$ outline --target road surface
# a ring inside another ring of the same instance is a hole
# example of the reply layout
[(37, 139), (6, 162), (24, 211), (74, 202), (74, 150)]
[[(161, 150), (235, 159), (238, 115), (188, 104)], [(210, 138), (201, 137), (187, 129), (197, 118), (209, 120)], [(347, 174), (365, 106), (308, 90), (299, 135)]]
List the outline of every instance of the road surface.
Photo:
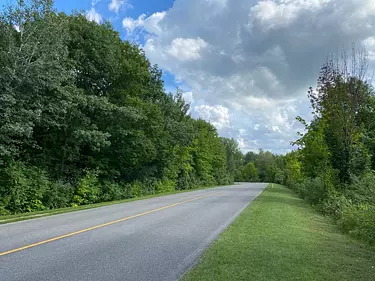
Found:
[(8, 281), (81, 280), (93, 281), (116, 280), (176, 280), (195, 263), (199, 256), (210, 244), (234, 219), (246, 206), (262, 192), (266, 184), (243, 183), (236, 185), (196, 191), (131, 202), (31, 220), (0, 225), (0, 280)]

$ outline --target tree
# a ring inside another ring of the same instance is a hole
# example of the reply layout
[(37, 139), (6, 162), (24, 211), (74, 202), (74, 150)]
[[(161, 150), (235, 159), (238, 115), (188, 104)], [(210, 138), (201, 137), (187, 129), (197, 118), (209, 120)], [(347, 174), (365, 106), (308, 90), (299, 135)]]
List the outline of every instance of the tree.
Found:
[(244, 181), (252, 182), (256, 182), (259, 181), (258, 171), (254, 163), (252, 162), (251, 162), (246, 165), (245, 165), (243, 169), (242, 176)]

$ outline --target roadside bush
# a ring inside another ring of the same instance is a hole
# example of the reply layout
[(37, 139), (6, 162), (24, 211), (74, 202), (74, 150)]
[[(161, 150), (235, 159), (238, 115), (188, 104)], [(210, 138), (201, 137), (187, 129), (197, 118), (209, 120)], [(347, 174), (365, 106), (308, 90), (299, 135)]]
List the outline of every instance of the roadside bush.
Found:
[(365, 240), (371, 244), (375, 244), (375, 206), (364, 203), (365, 204), (349, 205), (344, 207), (341, 219), (338, 220), (338, 226), (345, 232), (359, 239)]
[(8, 214), (10, 214), (10, 210), (9, 212), (4, 205), (0, 205), (0, 216), (10, 215)]
[(70, 184), (59, 181), (51, 184), (49, 188), (45, 194), (43, 200), (44, 205), (49, 209), (60, 208), (62, 208), (70, 206), (73, 201), (74, 194), (75, 188)]
[(132, 183), (128, 183), (124, 184), (124, 188), (126, 196), (126, 198), (133, 198), (140, 197), (142, 194), (142, 184), (140, 181), (136, 181)]
[(165, 178), (161, 181), (158, 181), (156, 185), (156, 193), (162, 193), (171, 192), (175, 191), (176, 183), (175, 181)]
[(364, 203), (368, 203), (374, 205), (375, 205), (375, 173), (373, 172), (368, 172), (359, 179), (354, 178), (352, 184), (348, 186), (345, 192), (345, 195), (353, 201), (353, 203), (357, 204)]
[(100, 197), (100, 184), (98, 178), (98, 172), (96, 171), (92, 171), (88, 170), (83, 178), (80, 179), (77, 185), (74, 197), (73, 198), (74, 205), (83, 205), (92, 203), (96, 203), (99, 201)]
[(155, 194), (156, 192), (157, 187), (158, 183), (158, 180), (154, 178), (148, 178), (140, 182), (141, 187), (141, 191), (140, 196), (145, 195)]
[(283, 171), (282, 170), (278, 168), (277, 170), (276, 168), (274, 179), (275, 183), (279, 184), (283, 184), (285, 179), (285, 175)]
[(342, 219), (344, 211), (345, 210), (351, 205), (351, 201), (348, 199), (343, 195), (337, 192), (330, 194), (328, 197), (323, 200), (319, 206), (319, 210), (323, 213), (328, 215), (336, 220)]
[(101, 199), (100, 201), (105, 202), (119, 200), (127, 198), (127, 196), (125, 188), (118, 183), (116, 183), (108, 181), (104, 181), (101, 188), (102, 192)]
[(179, 176), (176, 183), (176, 189), (179, 190), (186, 190), (193, 189), (199, 186), (199, 182), (197, 178), (196, 174), (192, 173), (186, 173), (184, 174)]
[(8, 211), (12, 213), (16, 213), (38, 211), (45, 209), (42, 200), (50, 185), (50, 183), (45, 172), (37, 167), (27, 166), (24, 163), (13, 161), (1, 171), (0, 180), (0, 196), (2, 203), (2, 213), (6, 213)]

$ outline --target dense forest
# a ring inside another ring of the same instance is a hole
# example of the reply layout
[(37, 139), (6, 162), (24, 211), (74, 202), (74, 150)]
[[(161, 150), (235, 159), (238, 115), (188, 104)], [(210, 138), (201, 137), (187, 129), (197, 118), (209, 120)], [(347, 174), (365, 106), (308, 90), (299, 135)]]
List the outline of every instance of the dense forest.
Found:
[(214, 126), (204, 120), (191, 118), (188, 105), (184, 100), (179, 89), (174, 94), (165, 92), (161, 69), (149, 62), (144, 53), (137, 45), (124, 41), (109, 23), (99, 24), (89, 21), (82, 13), (64, 14), (53, 10), (53, 0), (18, 0), (17, 5), (6, 7), (0, 17), (0, 215), (28, 212), (130, 198), (144, 195), (232, 183), (236, 181), (280, 183), (292, 188), (319, 211), (332, 217), (343, 230), (358, 238), (375, 244), (375, 96), (366, 73), (367, 66), (366, 55), (354, 49), (350, 56), (344, 51), (336, 57), (328, 58), (321, 70), (316, 89), (310, 88), (308, 94), (313, 112), (312, 122), (296, 117), (306, 128), (294, 143), (296, 149), (285, 155), (276, 155), (267, 151), (241, 153), (235, 140), (220, 137)]
[(191, 118), (188, 113), (189, 106), (183, 99), (179, 89), (176, 94), (165, 93), (161, 70), (155, 65), (151, 65), (144, 53), (138, 46), (122, 40), (109, 23), (101, 24), (88, 21), (84, 15), (79, 13), (68, 15), (53, 10), (53, 0), (34, 0), (29, 1), (18, 1), (17, 5), (8, 7), (2, 12), (0, 25), (0, 214), (20, 213), (122, 199), (163, 192), (232, 183), (241, 154), (235, 141), (219, 137), (215, 127), (208, 122)]

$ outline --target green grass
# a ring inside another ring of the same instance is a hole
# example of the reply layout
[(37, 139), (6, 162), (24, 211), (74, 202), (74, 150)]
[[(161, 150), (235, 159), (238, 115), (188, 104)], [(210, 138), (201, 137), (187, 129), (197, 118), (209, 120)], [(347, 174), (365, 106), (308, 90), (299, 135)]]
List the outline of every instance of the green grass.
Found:
[(347, 236), (343, 234), (326, 218), (317, 213), (305, 202), (299, 198), (290, 190), (278, 185), (270, 185), (234, 222), (229, 228), (225, 230), (204, 254), (196, 266), (184, 276), (181, 280), (212, 280), (216, 281), (225, 280), (248, 280), (263, 281), (281, 280), (354, 281), (375, 281), (375, 249), (360, 242), (352, 240)]
[(58, 214), (73, 212), (83, 210), (90, 209), (118, 204), (135, 201), (158, 197), (163, 196), (174, 194), (182, 193), (200, 190), (214, 188), (218, 186), (213, 187), (211, 186), (209, 187), (202, 187), (194, 189), (185, 190), (181, 190), (170, 192), (154, 194), (133, 198), (115, 201), (97, 203), (95, 204), (83, 205), (75, 207), (71, 207), (55, 209), (26, 213), (8, 215), (0, 216), (0, 224), (4, 224), (17, 221), (28, 220), (36, 218), (50, 216)]

